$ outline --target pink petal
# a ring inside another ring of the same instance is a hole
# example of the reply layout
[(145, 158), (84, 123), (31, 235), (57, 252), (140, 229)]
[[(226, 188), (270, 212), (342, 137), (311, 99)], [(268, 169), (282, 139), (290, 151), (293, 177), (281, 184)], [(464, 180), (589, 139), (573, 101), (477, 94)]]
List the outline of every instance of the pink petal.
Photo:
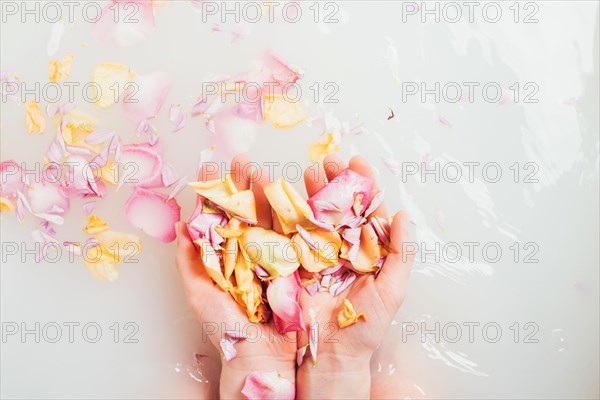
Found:
[(265, 279), (270, 277), (270, 274), (263, 268), (259, 265), (255, 265), (255, 272), (258, 277), (262, 279)]
[(318, 321), (313, 319), (310, 324), (309, 337), (309, 347), (311, 355), (313, 362), (313, 366), (316, 366), (317, 362), (318, 337), (319, 332), (318, 327)]
[(186, 116), (184, 112), (182, 112), (180, 105), (172, 105), (169, 112), (169, 121), (173, 123), (172, 130), (174, 132), (181, 130), (185, 126), (186, 120)]
[(284, 378), (276, 372), (262, 372), (256, 371), (251, 373), (247, 376), (241, 392), (244, 395), (245, 399), (252, 400), (295, 400), (295, 385), (290, 381)]
[(199, 202), (190, 219), (187, 224), (189, 233), (193, 242), (199, 238), (208, 238), (212, 226), (218, 225), (225, 226), (229, 220), (221, 213), (202, 213), (202, 202)]
[(444, 117), (442, 116), (438, 116), (437, 118), (440, 123), (450, 128), (452, 127), (451, 123)]
[(349, 287), (350, 287), (352, 283), (356, 280), (356, 274), (352, 271), (346, 271), (343, 276), (339, 278), (333, 283), (329, 289), (330, 293), (334, 296), (337, 296)]
[(163, 194), (154, 192), (137, 186), (125, 204), (125, 213), (126, 217), (133, 225), (142, 230), (150, 236), (155, 238), (163, 242), (170, 242), (174, 240), (176, 236), (175, 229), (175, 223), (180, 220), (180, 207), (175, 200), (166, 202), (167, 196)]
[(300, 366), (303, 362), (303, 361), (307, 348), (308, 344), (297, 349), (296, 361), (298, 366)]
[(22, 179), (22, 174), (21, 169), (17, 163), (9, 160), (0, 163), (0, 196), (11, 200), (16, 199), (17, 192), (22, 191), (24, 186)]
[(95, 201), (91, 201), (83, 204), (83, 210), (85, 215), (88, 216), (93, 213), (94, 210), (96, 206), (96, 202)]
[(166, 162), (163, 166), (162, 171), (162, 180), (165, 187), (169, 187), (170, 186), (178, 180), (178, 176), (176, 171), (174, 167), (171, 165), (167, 163)]
[(85, 138), (85, 142), (91, 145), (104, 143), (113, 138), (115, 131), (110, 129), (101, 129), (91, 133)]
[(300, 235), (306, 242), (311, 248), (318, 251), (319, 249), (319, 245), (301, 225), (297, 224), (296, 228)]
[(342, 210), (336, 206), (336, 205), (329, 201), (325, 200), (316, 200), (312, 203), (316, 210), (322, 211), (326, 211), (341, 212)]
[(126, 94), (122, 105), (125, 116), (137, 125), (142, 121), (156, 117), (159, 112), (173, 83), (173, 79), (168, 74), (161, 72), (156, 72), (138, 77), (135, 82), (135, 90), (131, 90)]
[(377, 236), (379, 241), (386, 247), (390, 244), (390, 229), (391, 229), (389, 221), (379, 217), (375, 217), (370, 219), (370, 223), (374, 230)]
[(372, 213), (383, 203), (384, 197), (384, 192), (382, 191), (378, 191), (372, 198), (370, 203), (367, 209), (365, 211), (363, 215), (367, 217)]
[(68, 167), (65, 173), (65, 187), (71, 195), (83, 197), (102, 197), (104, 192), (105, 186), (98, 176), (97, 167), (99, 166), (90, 162), (82, 156), (78, 155), (71, 155), (65, 159), (65, 163)]
[(187, 176), (182, 178), (178, 181), (178, 182), (174, 187), (171, 192), (168, 196), (167, 201), (169, 201), (174, 198), (187, 186), (189, 182), (189, 178)]
[(212, 129), (214, 134), (210, 138), (210, 144), (215, 147), (216, 159), (231, 159), (235, 154), (247, 152), (255, 140), (259, 126), (254, 119), (245, 118), (235, 115), (235, 109), (226, 109), (212, 115), (209, 121), (210, 125), (208, 128)]
[(70, 200), (61, 184), (54, 182), (48, 182), (43, 180), (39, 182), (34, 182), (27, 188), (25, 193), (26, 201), (25, 205), (33, 214), (40, 214), (49, 213), (58, 207), (65, 212), (69, 210), (70, 206)]
[(266, 67), (270, 72), (270, 79), (283, 85), (288, 84), (294, 83), (302, 77), (303, 73), (297, 68), (290, 65), (279, 57), (271, 53), (268, 57), (266, 61)]
[(125, 183), (131, 184), (137, 186), (149, 188), (163, 187), (163, 180), (162, 176), (163, 166), (162, 158), (158, 153), (159, 149), (155, 146), (151, 146), (147, 144), (132, 144), (121, 146), (120, 162), (123, 169), (122, 177)]
[(229, 361), (237, 356), (237, 351), (234, 345), (241, 340), (245, 339), (246, 337), (234, 331), (226, 331), (222, 338), (220, 340), (220, 345), (223, 355), (225, 361)]
[[(362, 176), (347, 168), (340, 172), (333, 180), (308, 199), (309, 204), (313, 210), (315, 219), (329, 224), (340, 225), (346, 224), (356, 218), (353, 208), (355, 199), (360, 200), (360, 204), (363, 210), (367, 208), (371, 198), (371, 192), (374, 181), (372, 179)], [(323, 201), (333, 204), (343, 211), (340, 212), (334, 211), (323, 211), (313, 203), (320, 200), (319, 206), (323, 205)], [(359, 194), (363, 198), (358, 198)]]
[(305, 288), (310, 295), (313, 296), (319, 291), (319, 282), (313, 282), (305, 287)]
[(82, 254), (82, 249), (80, 245), (80, 243), (76, 242), (67, 241), (63, 242), (63, 245), (66, 246), (70, 254), (77, 256), (81, 256)]
[(286, 277), (279, 277), (271, 281), (267, 289), (267, 298), (272, 310), (275, 323), (279, 333), (283, 333), (293, 331), (303, 331), (306, 329), (303, 321), (301, 308), (298, 302), (301, 288), (301, 283), (298, 271), (293, 274)]
[(92, 33), (96, 40), (103, 44), (114, 44), (118, 46), (130, 46), (138, 43), (146, 39), (155, 28), (155, 24), (154, 9), (151, 0), (111, 0), (103, 9), (99, 18), (96, 22)]

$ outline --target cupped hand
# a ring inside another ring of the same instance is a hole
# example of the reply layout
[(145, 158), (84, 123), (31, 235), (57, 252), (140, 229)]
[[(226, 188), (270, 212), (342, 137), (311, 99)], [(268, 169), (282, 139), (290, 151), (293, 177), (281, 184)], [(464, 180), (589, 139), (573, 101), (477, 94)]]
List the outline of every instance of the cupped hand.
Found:
[[(402, 253), (403, 245), (408, 239), (407, 225), (408, 221), (406, 214), (400, 211), (392, 218), (389, 253), (383, 266), (377, 275), (371, 274), (358, 275), (356, 281), (345, 291), (337, 296), (333, 296), (328, 292), (319, 292), (312, 296), (303, 289), (300, 297), (300, 301), (305, 321), (311, 321), (311, 313), (319, 328), (317, 363), (314, 368), (311, 361), (305, 368), (313, 369), (326, 369), (364, 368), (364, 360), (368, 363), (372, 355), (383, 339), (393, 318), (403, 301), (412, 264), (413, 257)], [(305, 171), (305, 186), (310, 197), (346, 167), (342, 160), (335, 156), (328, 156), (324, 162), (324, 168), (320, 165), (313, 165)], [(353, 325), (340, 329), (337, 322), (337, 315), (342, 306), (344, 297), (348, 299), (353, 305), (357, 313), (365, 313), (367, 320), (361, 319)], [(374, 178), (369, 164), (362, 157), (355, 157), (350, 160), (348, 167), (359, 174), (367, 177)], [(298, 337), (298, 347), (308, 344), (308, 333), (301, 332)], [(375, 212), (378, 217), (388, 218), (385, 206), (381, 205)]]
[[(220, 350), (220, 342), (226, 331), (238, 331), (250, 337), (235, 344), (237, 355), (234, 359), (224, 362), (221, 377), (221, 396), (229, 398), (238, 396), (246, 374), (251, 371), (277, 371), (288, 379), (294, 380), (296, 348), (296, 333), (279, 334), (272, 323), (249, 324), (245, 311), (237, 304), (229, 293), (222, 290), (214, 283), (206, 271), (199, 252), (190, 237), (185, 223), (179, 222), (177, 226), (177, 248), (176, 263), (181, 276), (187, 300), (198, 320), (202, 324), (203, 330), (216, 348)], [(249, 160), (243, 156), (236, 156), (231, 163), (231, 177), (239, 190), (251, 189), (254, 193), (259, 227), (272, 229), (272, 213), (271, 208), (264, 194), (263, 187), (271, 182), (266, 170), (254, 170)], [(211, 163), (202, 167), (198, 177), (198, 181), (207, 181), (221, 178), (217, 163)]]

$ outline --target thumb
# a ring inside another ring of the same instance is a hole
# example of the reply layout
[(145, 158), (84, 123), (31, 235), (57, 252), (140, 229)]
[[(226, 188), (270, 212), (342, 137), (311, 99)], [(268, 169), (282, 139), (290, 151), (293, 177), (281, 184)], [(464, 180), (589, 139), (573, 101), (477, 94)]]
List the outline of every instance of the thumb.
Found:
[(406, 212), (398, 212), (393, 218), (391, 225), (389, 253), (383, 266), (375, 281), (379, 292), (383, 300), (394, 312), (399, 308), (403, 301), (407, 285), (414, 258), (414, 254), (410, 252), (406, 252), (405, 249), (410, 239), (408, 229), (409, 220)]

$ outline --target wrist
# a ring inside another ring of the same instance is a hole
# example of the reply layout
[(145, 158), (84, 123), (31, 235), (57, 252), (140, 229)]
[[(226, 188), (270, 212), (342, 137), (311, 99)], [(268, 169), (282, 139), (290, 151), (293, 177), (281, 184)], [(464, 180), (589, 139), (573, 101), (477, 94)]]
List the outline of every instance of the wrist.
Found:
[(282, 359), (265, 356), (247, 356), (239, 355), (231, 360), (222, 362), (219, 390), (222, 399), (239, 399), (243, 398), (241, 391), (244, 385), (246, 378), (250, 373), (255, 371), (268, 372), (275, 371), (284, 378), (295, 384), (295, 366), (293, 360)]
[(298, 368), (297, 375), (297, 388), (298, 398), (370, 398), (370, 392), (371, 379), (370, 368), (370, 356), (356, 357), (331, 354), (319, 354), (316, 366), (308, 359)]

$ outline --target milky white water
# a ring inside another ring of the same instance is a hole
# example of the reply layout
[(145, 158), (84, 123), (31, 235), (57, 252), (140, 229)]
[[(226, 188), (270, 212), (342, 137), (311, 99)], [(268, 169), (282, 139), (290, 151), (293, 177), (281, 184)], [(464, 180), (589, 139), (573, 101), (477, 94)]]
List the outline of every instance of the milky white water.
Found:
[[(598, 279), (598, 176), (599, 172), (598, 75), (598, 3), (590, 1), (501, 2), (502, 16), (492, 24), (493, 9), (478, 3), (470, 23), (467, 7), (458, 1), (463, 16), (455, 23), (456, 11), (440, 3), (440, 21), (415, 9), (407, 9), (403, 2), (349, 1), (320, 6), (320, 20), (334, 11), (338, 22), (314, 24), (314, 10), (305, 5), (303, 18), (297, 23), (263, 21), (241, 27), (251, 33), (230, 45), (231, 19), (219, 33), (210, 29), (219, 16), (211, 16), (205, 24), (187, 1), (177, 1), (158, 9), (157, 28), (147, 41), (128, 48), (102, 47), (91, 38), (89, 23), (67, 24), (58, 55), (71, 51), (75, 56), (71, 80), (88, 82), (97, 63), (120, 62), (143, 74), (162, 69), (176, 78), (157, 123), (165, 148), (165, 157), (182, 175), (195, 176), (201, 150), (210, 143), (202, 118), (192, 119), (179, 133), (171, 133), (166, 116), (171, 103), (193, 103), (204, 76), (223, 73), (235, 74), (256, 67), (263, 52), (270, 49), (305, 72), (301, 87), (311, 116), (330, 111), (342, 120), (360, 119), (367, 133), (343, 137), (341, 156), (361, 154), (374, 164), (390, 210), (407, 209), (412, 221), (418, 255), (405, 302), (372, 364), (373, 379), (399, 381), (431, 398), (598, 398)], [(36, 263), (32, 254), (19, 253), (1, 260), (1, 318), (4, 330), (16, 326), (41, 333), (38, 344), (34, 333), (4, 336), (1, 354), (1, 396), (9, 398), (59, 397), (193, 398), (217, 385), (216, 351), (202, 340), (201, 329), (185, 302), (174, 261), (175, 244), (164, 245), (140, 233), (145, 246), (138, 263), (120, 266), (120, 281), (111, 284), (96, 282), (80, 260)], [(47, 43), (51, 27), (48, 22), (22, 24), (10, 17), (1, 27), (1, 68), (28, 82), (47, 82)], [(246, 151), (258, 162), (293, 162), (308, 166), (307, 145), (318, 139), (319, 128), (303, 124), (290, 131), (274, 130), (264, 123), (254, 135), (231, 141), (235, 151)], [(1, 103), (1, 158), (34, 163), (42, 158), (53, 135), (28, 136), (23, 129), (24, 107), (9, 101)], [(97, 211), (117, 230), (135, 232), (124, 218), (123, 205), (131, 190), (127, 188), (99, 203)], [(102, 111), (82, 102), (80, 106), (133, 141), (133, 128), (116, 106)], [(12, 215), (2, 215), (2, 241), (31, 244), (32, 223), (20, 225)], [(83, 212), (77, 199), (66, 222), (57, 232), (61, 240), (82, 240)], [(178, 196), (184, 219), (192, 213), (194, 195), (189, 189)], [(435, 82), (440, 83), (439, 102), (432, 93), (421, 100), (421, 82), (435, 91)], [(424, 167), (437, 167), (441, 176), (420, 175)], [(199, 370), (193, 353), (210, 354)], [(103, 331), (97, 343), (86, 342), (98, 326)], [(465, 83), (476, 83), (470, 101)], [(296, 169), (289, 168), (284, 174), (293, 181)], [(51, 344), (58, 324), (62, 337)], [(69, 322), (74, 327), (73, 341), (69, 341)], [(84, 336), (83, 325), (93, 324)]]

